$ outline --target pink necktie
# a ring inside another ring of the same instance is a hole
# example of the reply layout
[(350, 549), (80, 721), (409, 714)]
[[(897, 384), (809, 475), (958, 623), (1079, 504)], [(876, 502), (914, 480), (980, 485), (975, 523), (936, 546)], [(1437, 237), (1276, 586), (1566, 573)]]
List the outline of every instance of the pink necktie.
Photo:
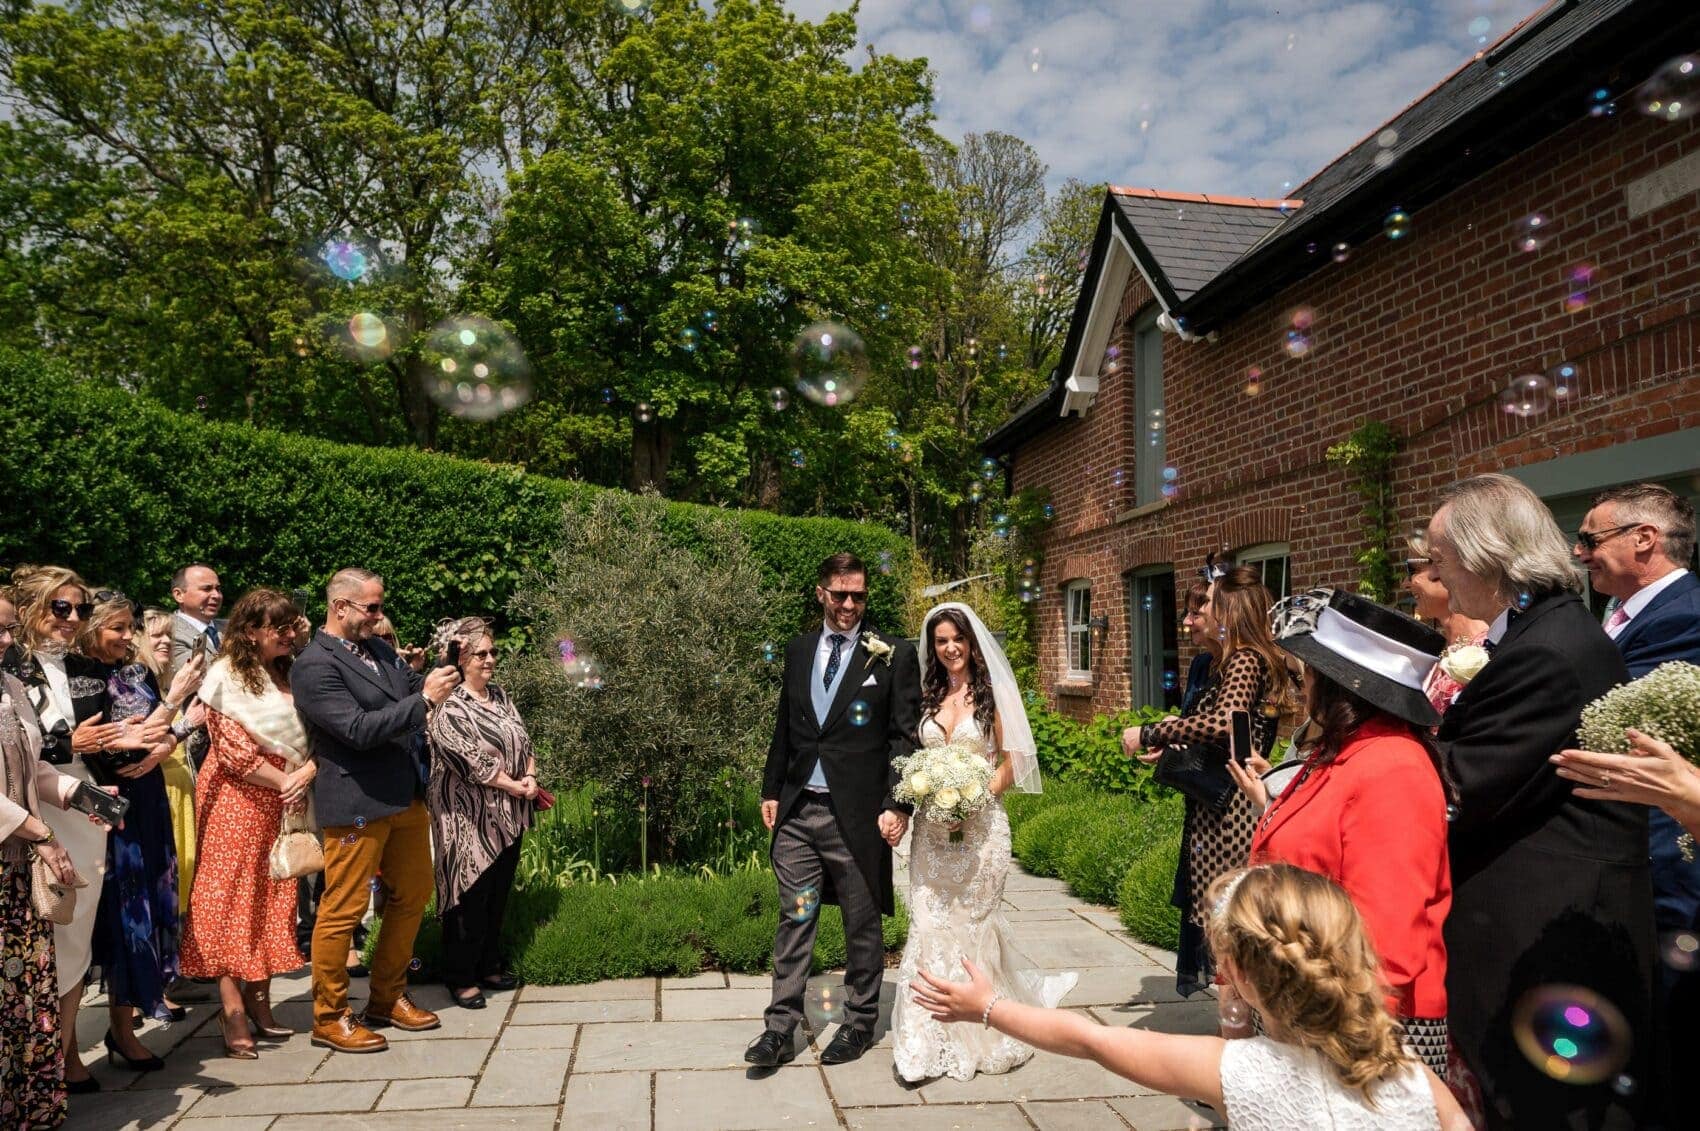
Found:
[(1630, 619), (1624, 607), (1620, 605), (1613, 612), (1605, 623), (1605, 629), (1609, 636), (1615, 637), (1621, 629)]

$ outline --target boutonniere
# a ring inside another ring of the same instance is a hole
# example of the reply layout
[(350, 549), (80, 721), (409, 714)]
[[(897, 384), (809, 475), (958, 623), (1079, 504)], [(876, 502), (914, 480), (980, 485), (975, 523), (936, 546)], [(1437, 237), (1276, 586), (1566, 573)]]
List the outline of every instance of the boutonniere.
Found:
[(1465, 685), (1475, 678), (1490, 659), (1490, 655), (1484, 647), (1474, 643), (1459, 641), (1444, 651), (1440, 657), (1439, 664), (1444, 673), (1461, 685)]
[(894, 652), (894, 646), (870, 632), (862, 635), (861, 643), (872, 659), (879, 659), (889, 666)]

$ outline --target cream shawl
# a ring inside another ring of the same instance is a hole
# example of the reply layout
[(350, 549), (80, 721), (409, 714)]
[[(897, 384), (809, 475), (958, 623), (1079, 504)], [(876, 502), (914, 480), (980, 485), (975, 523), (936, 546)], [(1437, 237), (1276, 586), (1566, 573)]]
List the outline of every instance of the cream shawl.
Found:
[(214, 661), (203, 681), (197, 696), (209, 707), (243, 726), (264, 751), (284, 757), (291, 770), (298, 768), (311, 757), (308, 735), (304, 725), (291, 700), (276, 690), (268, 678), (264, 691), (258, 695), (249, 692), (234, 671), (227, 657)]

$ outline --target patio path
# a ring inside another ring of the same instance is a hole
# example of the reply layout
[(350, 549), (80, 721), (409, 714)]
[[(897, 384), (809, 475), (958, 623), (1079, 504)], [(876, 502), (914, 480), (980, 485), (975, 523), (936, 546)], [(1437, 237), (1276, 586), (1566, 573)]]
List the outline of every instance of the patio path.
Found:
[[(305, 971), (273, 983), (279, 1021), (302, 1031), (284, 1042), (262, 1045), (258, 1061), (224, 1059), (213, 1003), (192, 1003), (188, 1020), (171, 1026), (149, 1021), (142, 1040), (168, 1061), (161, 1073), (137, 1073), (107, 1066), (99, 1045), (107, 1023), (101, 997), (90, 994), (78, 1025), (84, 1058), (105, 1087), (100, 1094), (73, 1098), (68, 1128), (107, 1131), (131, 1128), (224, 1131), (553, 1129), (647, 1131), (869, 1128), (896, 1131), (1036, 1129), (1040, 1131), (1167, 1130), (1221, 1126), (1209, 1109), (1153, 1095), (1095, 1065), (1041, 1053), (1015, 1072), (961, 1083), (945, 1079), (910, 1092), (895, 1083), (886, 1024), (895, 987), (887, 978), (879, 1044), (857, 1063), (822, 1068), (818, 1036), (779, 1072), (755, 1079), (741, 1059), (744, 1047), (758, 1032), (770, 985), (766, 977), (709, 973), (689, 978), (646, 978), (490, 994), (490, 1008), (477, 1012), (449, 1008), (441, 987), (418, 986), (416, 1001), (443, 1014), (443, 1028), (425, 1035), (389, 1032), (391, 1050), (366, 1057), (333, 1053), (309, 1044), (310, 994)], [(1214, 1031), (1214, 1000), (1181, 1001), (1173, 988), (1173, 954), (1132, 942), (1111, 910), (1075, 900), (1060, 881), (1031, 876), (1017, 868), (1006, 889), (1005, 907), (1028, 955), (1044, 970), (1078, 970), (1081, 982), (1063, 1004), (1110, 1024), (1183, 1032)], [(827, 973), (811, 981), (811, 1010), (841, 994), (841, 975)], [(356, 980), (352, 997), (364, 1000), (365, 980)]]

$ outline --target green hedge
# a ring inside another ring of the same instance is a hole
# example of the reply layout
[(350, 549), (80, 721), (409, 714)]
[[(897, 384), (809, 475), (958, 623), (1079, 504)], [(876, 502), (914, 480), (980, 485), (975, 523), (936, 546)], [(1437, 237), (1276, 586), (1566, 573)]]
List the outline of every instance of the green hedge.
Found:
[(1116, 904), (1121, 881), (1131, 866), (1165, 842), (1179, 842), (1184, 816), (1184, 803), (1173, 795), (1146, 803), (1119, 795), (1107, 795), (1077, 814), (1078, 825), (1069, 846), (1063, 851), (1058, 874), (1080, 898), (1099, 904)]
[(1125, 756), (1121, 748), (1121, 734), (1125, 727), (1153, 722), (1168, 715), (1160, 708), (1146, 707), (1095, 717), (1084, 724), (1038, 705), (1029, 704), (1028, 711), (1047, 788), (1052, 781), (1059, 778), (1111, 792), (1123, 792), (1149, 798), (1166, 791), (1151, 781), (1149, 767)]
[[(768, 972), (779, 911), (777, 891), (772, 873), (764, 869), (740, 869), (729, 874), (700, 876), (663, 875), (606, 882), (518, 889), (510, 899), (503, 927), (504, 949), (515, 973), (532, 985), (578, 984), (613, 978), (692, 975), (706, 968), (757, 974)], [(816, 972), (844, 965), (846, 954), (841, 915), (837, 906), (821, 906), (812, 969)], [(414, 947), (418, 965), (410, 976), (418, 983), (440, 979), (441, 927), (432, 907), (423, 922)], [(897, 915), (883, 918), (886, 950), (900, 951), (908, 930), (907, 912), (900, 900)]]
[(1179, 835), (1158, 841), (1151, 850), (1131, 865), (1119, 885), (1117, 899), (1119, 917), (1132, 936), (1141, 941), (1173, 951), (1179, 947), (1180, 911), (1170, 903), (1181, 848)]
[[(427, 625), (445, 616), (502, 611), (526, 567), (543, 561), (558, 530), (561, 505), (583, 505), (599, 488), (527, 474), (517, 466), (493, 465), (412, 450), (365, 448), (231, 424), (210, 424), (113, 387), (77, 380), (56, 363), (11, 350), (0, 353), (0, 477), (8, 486), (7, 506), (0, 509), (0, 563), (53, 562), (74, 566), (95, 584), (116, 586), (144, 603), (164, 601), (173, 569), (190, 560), (204, 560), (220, 571), (228, 601), (250, 587), (306, 588), (318, 595), (335, 569), (360, 564), (386, 576), (388, 600), (402, 638), (418, 641)], [(809, 619), (815, 568), (831, 552), (849, 549), (870, 563), (875, 614), (896, 625), (912, 551), (907, 541), (883, 527), (833, 519), (802, 519), (733, 511), (763, 564), (765, 582), (776, 596), (774, 635), (779, 639)], [(668, 528), (688, 543), (694, 505), (673, 504)]]

